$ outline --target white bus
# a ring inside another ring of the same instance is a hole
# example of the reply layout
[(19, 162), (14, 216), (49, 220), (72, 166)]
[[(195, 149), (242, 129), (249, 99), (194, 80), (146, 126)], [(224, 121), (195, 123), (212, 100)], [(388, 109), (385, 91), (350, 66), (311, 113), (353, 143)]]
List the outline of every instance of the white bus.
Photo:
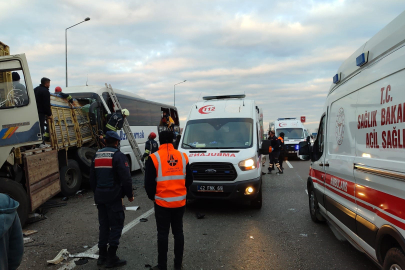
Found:
[[(174, 130), (179, 133), (179, 119), (176, 107), (151, 101), (146, 100), (136, 94), (126, 91), (114, 89), (117, 97), (122, 107), (128, 109), (130, 114), (127, 118), (131, 129), (142, 153), (144, 152), (145, 143), (150, 132), (155, 132), (158, 137), (158, 127), (161, 123), (163, 112), (170, 115), (174, 121)], [(101, 119), (107, 114), (114, 111), (114, 107), (109, 95), (106, 87), (98, 86), (75, 86), (63, 89), (63, 92), (69, 94), (83, 105), (88, 104), (93, 104), (91, 110), (96, 111), (95, 115), (100, 115), (93, 120), (97, 122), (99, 127), (103, 126)], [(130, 146), (124, 132), (122, 130), (118, 132), (122, 140), (121, 143), (121, 151), (127, 156), (130, 163), (131, 171), (140, 169)]]

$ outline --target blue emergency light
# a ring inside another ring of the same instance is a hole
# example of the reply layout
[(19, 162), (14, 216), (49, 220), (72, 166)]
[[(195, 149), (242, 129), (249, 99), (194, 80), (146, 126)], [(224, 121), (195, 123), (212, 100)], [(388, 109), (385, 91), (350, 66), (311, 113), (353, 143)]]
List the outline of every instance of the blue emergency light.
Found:
[(333, 78), (333, 83), (336, 84), (340, 82), (341, 77), (341, 73), (336, 74)]
[(297, 150), (299, 150), (299, 145), (296, 145), (295, 148)]
[(363, 53), (359, 56), (356, 58), (356, 64), (357, 66), (361, 66), (367, 63), (368, 61), (368, 51), (364, 53)]

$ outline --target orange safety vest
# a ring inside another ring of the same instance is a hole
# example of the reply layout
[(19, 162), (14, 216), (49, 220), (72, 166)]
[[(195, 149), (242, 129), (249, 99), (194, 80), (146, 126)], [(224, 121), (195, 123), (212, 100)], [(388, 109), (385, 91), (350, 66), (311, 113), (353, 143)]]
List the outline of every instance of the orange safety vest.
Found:
[(277, 138), (280, 140), (283, 144), (284, 141), (282, 137), (281, 136)]
[(164, 144), (160, 146), (158, 151), (150, 155), (156, 169), (157, 178), (156, 179), (157, 184), (156, 189), (155, 201), (157, 205), (168, 208), (176, 208), (185, 206), (186, 202), (187, 189), (185, 185), (186, 175), (186, 166), (188, 163), (188, 159), (187, 155), (177, 150), (175, 150), (172, 144)]

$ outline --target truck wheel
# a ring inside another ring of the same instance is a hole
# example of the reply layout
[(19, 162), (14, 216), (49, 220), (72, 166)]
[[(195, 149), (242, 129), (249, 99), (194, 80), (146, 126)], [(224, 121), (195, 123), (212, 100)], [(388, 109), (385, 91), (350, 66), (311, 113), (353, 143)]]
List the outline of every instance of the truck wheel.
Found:
[(311, 183), (310, 189), (308, 190), (309, 202), (309, 206), (310, 214), (312, 221), (316, 223), (320, 223), (325, 221), (324, 217), (322, 216), (319, 209), (319, 205), (317, 200), (314, 188)]
[(80, 149), (79, 147), (76, 153), (76, 159), (79, 164), (81, 169), (87, 173), (85, 174), (89, 174), (90, 169), (92, 161), (94, 158), (96, 154), (96, 150), (91, 148), (85, 147), (81, 147)]
[(29, 197), (26, 191), (22, 185), (21, 184), (9, 179), (0, 177), (0, 192), (8, 195), (13, 199), (19, 202), (19, 206), (17, 210), (21, 225), (22, 226), (24, 225), (28, 217), (28, 215), (30, 211), (30, 206)]
[(251, 207), (255, 209), (261, 209), (262, 207), (262, 188), (261, 186), (258, 194), (257, 197), (253, 200), (251, 202)]
[(82, 176), (79, 165), (78, 164), (75, 160), (69, 159), (67, 165), (61, 167), (60, 169), (60, 173), (61, 193), (65, 196), (70, 196), (75, 195), (76, 192), (80, 189), (82, 181)]
[(405, 269), (405, 256), (403, 252), (398, 248), (391, 248), (387, 253), (384, 260), (383, 269), (386, 270), (400, 270)]

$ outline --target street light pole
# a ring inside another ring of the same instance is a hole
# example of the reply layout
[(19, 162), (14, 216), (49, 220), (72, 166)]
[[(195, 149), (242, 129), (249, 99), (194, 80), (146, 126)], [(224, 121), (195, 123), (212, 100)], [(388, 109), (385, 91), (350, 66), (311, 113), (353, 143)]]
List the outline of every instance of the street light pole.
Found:
[(66, 79), (66, 87), (68, 87), (68, 78), (67, 61), (67, 30), (77, 25), (90, 20), (90, 18), (88, 17), (86, 18), (85, 19), (85, 20), (78, 23), (65, 29), (65, 63)]
[(174, 107), (175, 105), (175, 86), (182, 83), (186, 82), (186, 80), (183, 81), (176, 84), (174, 84)]

